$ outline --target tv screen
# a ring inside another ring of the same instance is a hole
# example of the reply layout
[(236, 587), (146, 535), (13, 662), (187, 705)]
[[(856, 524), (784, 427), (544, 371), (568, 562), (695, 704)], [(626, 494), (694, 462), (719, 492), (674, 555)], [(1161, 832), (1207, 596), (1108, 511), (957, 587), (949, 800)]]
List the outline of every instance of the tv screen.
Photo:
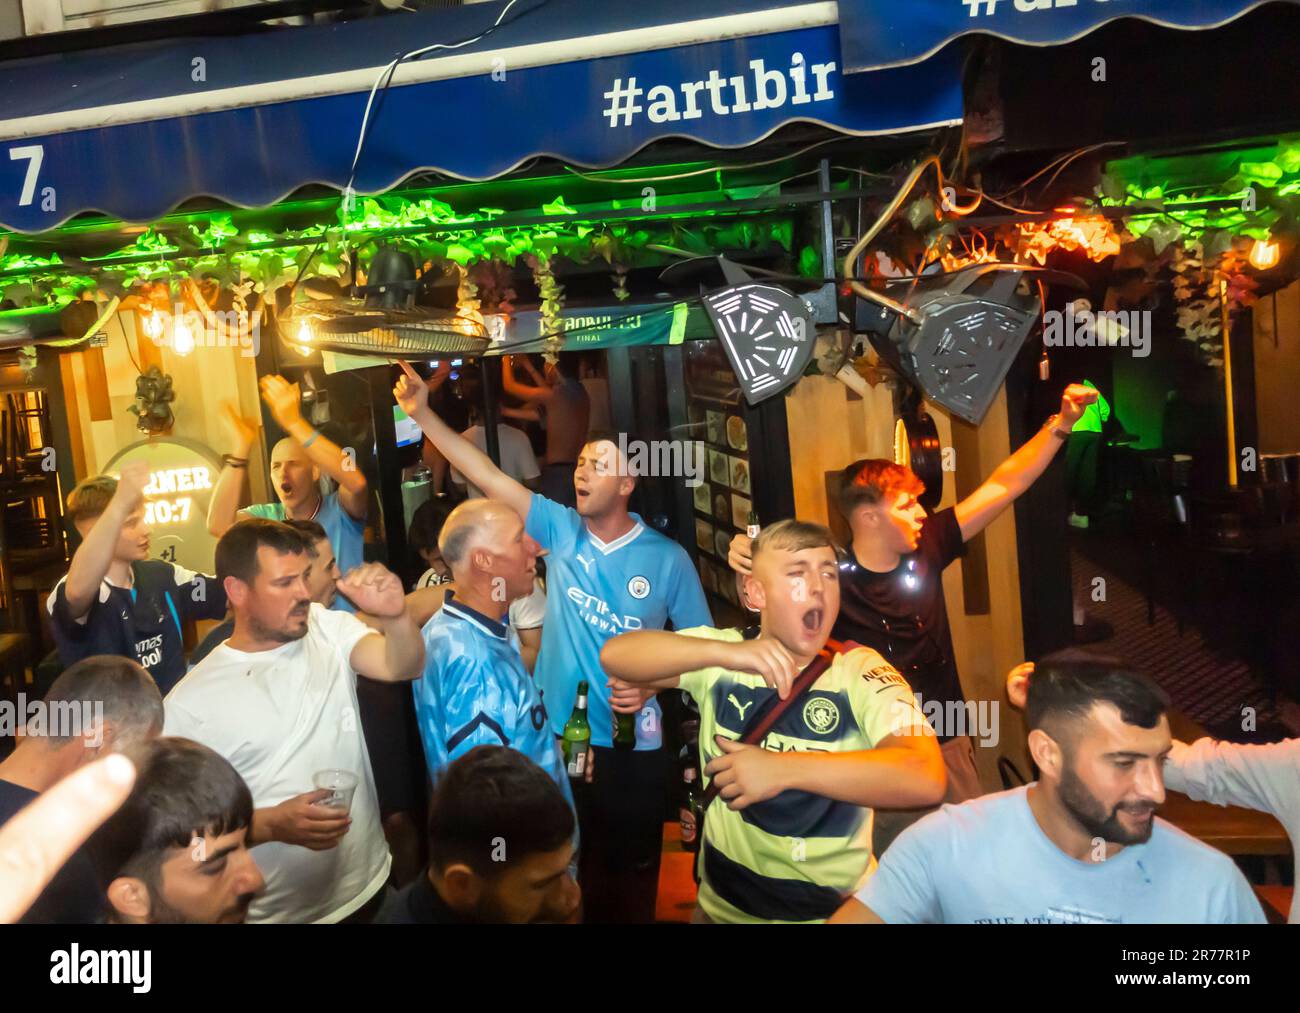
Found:
[(393, 410), (394, 425), (396, 433), (396, 446), (400, 448), (418, 444), (422, 439), (422, 432), (417, 423), (404, 413), (398, 406), (394, 405)]

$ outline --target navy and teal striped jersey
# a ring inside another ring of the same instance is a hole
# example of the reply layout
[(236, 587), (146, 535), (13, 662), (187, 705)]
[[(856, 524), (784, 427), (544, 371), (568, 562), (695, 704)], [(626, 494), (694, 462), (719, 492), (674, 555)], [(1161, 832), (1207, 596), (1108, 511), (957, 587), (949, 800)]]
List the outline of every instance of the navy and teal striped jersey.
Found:
[(503, 745), (523, 753), (554, 779), (572, 806), (572, 794), (557, 740), (551, 733), (542, 699), (503, 623), (495, 621), (450, 597), (423, 629), (427, 658), (423, 677), (412, 684), (418, 725), (431, 780), (448, 764), (478, 745)]
[[(808, 922), (824, 920), (873, 873), (872, 809), (799, 790), (790, 790), (736, 812), (719, 798), (708, 807), (705, 825), (699, 905), (716, 922)], [(852, 752), (872, 749), (891, 734), (933, 734), (905, 679), (873, 649), (859, 648), (837, 656), (828, 670), (783, 714), (759, 745), (777, 752)], [(759, 675), (710, 667), (681, 675), (680, 687), (694, 699), (699, 709), (701, 761), (704, 765), (721, 754), (713, 736), (740, 739), (753, 716), (775, 693)], [(706, 628), (683, 630), (681, 634), (715, 640), (741, 641), (741, 631)]]
[[(607, 639), (635, 629), (663, 629), (670, 620), (676, 629), (712, 624), (700, 580), (684, 548), (647, 526), (633, 513), (634, 528), (608, 544), (592, 534), (578, 512), (534, 493), (526, 521), (527, 533), (547, 550), (547, 605), (540, 652), (534, 672), (547, 704), (555, 734), (560, 735), (576, 701), (578, 682), (589, 683), (588, 714), (593, 746), (612, 746), (612, 717), (607, 679), (598, 658)], [(662, 717), (658, 702), (652, 698), (637, 719), (637, 750), (658, 749), (662, 744)]]

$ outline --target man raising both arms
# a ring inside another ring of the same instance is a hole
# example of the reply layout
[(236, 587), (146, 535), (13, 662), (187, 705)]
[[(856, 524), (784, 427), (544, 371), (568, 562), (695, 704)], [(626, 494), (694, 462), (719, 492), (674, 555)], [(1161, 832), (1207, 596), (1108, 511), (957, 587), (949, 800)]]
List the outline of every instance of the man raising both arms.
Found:
[(537, 373), (526, 355), (517, 357), (534, 379), (532, 386), (518, 380), (514, 371), (515, 357), (506, 355), (503, 359), (502, 378), (504, 392), (523, 401), (530, 409), (544, 409), (546, 425), (546, 452), (540, 487), (543, 494), (553, 501), (569, 507), (575, 506), (572, 469), (586, 441), (589, 427), (590, 399), (585, 389), (573, 374), (577, 367), (576, 358), (547, 363), (544, 377)]
[[(927, 709), (933, 700), (939, 714), (951, 714), (965, 706), (942, 585), (942, 571), (960, 555), (963, 544), (977, 536), (1039, 478), (1057, 453), (1086, 407), (1097, 399), (1097, 390), (1072, 384), (1063, 391), (1060, 413), (1006, 460), (973, 493), (953, 506), (928, 515), (917, 499), (926, 487), (910, 469), (886, 460), (861, 460), (844, 469), (837, 505), (852, 531), (852, 542), (840, 568), (842, 606), (832, 636), (874, 648), (902, 674)], [(936, 727), (948, 774), (947, 802), (957, 802), (982, 794), (970, 736), (943, 726)], [(875, 824), (875, 853), (880, 856), (901, 831), (925, 813), (920, 811), (878, 812)], [(750, 570), (750, 544), (745, 534), (733, 538), (729, 561), (742, 576)]]
[[(406, 364), (394, 392), (398, 402), (458, 471), (491, 498), (512, 507), (525, 522), (526, 533), (549, 552), (546, 617), (535, 675), (553, 731), (558, 737), (574, 706), (579, 682), (588, 682), (592, 748), (598, 752), (590, 794), (578, 791), (587, 921), (653, 921), (668, 765), (662, 746), (661, 715), (652, 689), (632, 687), (606, 678), (600, 667), (600, 649), (609, 638), (630, 629), (662, 629), (669, 620), (677, 628), (712, 624), (703, 591), (688, 556), (680, 546), (649, 528), (626, 508), (635, 484), (611, 439), (595, 438), (582, 448), (573, 480), (577, 509), (567, 508), (527, 489), (500, 471), (484, 453), (453, 431), (428, 408), (426, 386)], [(613, 712), (637, 714), (635, 750), (612, 750)]]
[[(235, 451), (225, 456), (225, 465), (213, 490), (208, 513), (208, 530), (218, 539), (238, 520), (251, 516), (275, 520), (314, 520), (323, 527), (334, 549), (340, 572), (347, 573), (363, 564), (364, 532), (368, 506), (368, 484), (356, 461), (307, 422), (301, 414), (299, 388), (274, 374), (259, 381), (263, 398), (276, 421), (288, 435), (277, 443), (271, 453), (271, 481), (279, 502), (254, 504), (239, 510), (243, 478), (256, 437), (257, 423), (241, 418), (230, 404), (222, 406)], [(338, 491), (322, 496), (319, 482), (322, 471), (339, 484)], [(339, 600), (335, 607), (352, 610), (346, 600)]]

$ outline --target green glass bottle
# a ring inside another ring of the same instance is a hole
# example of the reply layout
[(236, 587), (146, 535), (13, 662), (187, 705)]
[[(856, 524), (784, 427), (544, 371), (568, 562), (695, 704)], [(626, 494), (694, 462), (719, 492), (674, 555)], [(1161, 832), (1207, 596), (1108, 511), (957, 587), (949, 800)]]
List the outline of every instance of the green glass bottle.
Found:
[(573, 710), (563, 729), (562, 738), (562, 750), (567, 772), (570, 777), (577, 780), (585, 779), (589, 755), (591, 733), (587, 715), (588, 683), (584, 681), (579, 683), (576, 702)]
[(636, 741), (636, 720), (638, 715), (634, 713), (622, 713), (614, 712), (615, 721), (613, 739), (614, 748), (621, 750), (630, 750), (635, 749)]

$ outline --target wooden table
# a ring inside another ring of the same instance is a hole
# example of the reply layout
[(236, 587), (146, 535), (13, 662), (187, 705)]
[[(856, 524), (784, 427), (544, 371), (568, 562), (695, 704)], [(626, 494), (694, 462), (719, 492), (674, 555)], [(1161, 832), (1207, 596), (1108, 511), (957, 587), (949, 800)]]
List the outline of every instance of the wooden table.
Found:
[[(1272, 815), (1234, 806), (1221, 806), (1193, 800), (1183, 793), (1168, 790), (1166, 801), (1157, 814), (1190, 835), (1232, 856), (1254, 855), (1280, 857), (1289, 857), (1291, 853), (1290, 841), (1282, 825)], [(1170, 711), (1169, 718), (1173, 738), (1189, 743), (1208, 734), (1206, 730), (1180, 712)]]

